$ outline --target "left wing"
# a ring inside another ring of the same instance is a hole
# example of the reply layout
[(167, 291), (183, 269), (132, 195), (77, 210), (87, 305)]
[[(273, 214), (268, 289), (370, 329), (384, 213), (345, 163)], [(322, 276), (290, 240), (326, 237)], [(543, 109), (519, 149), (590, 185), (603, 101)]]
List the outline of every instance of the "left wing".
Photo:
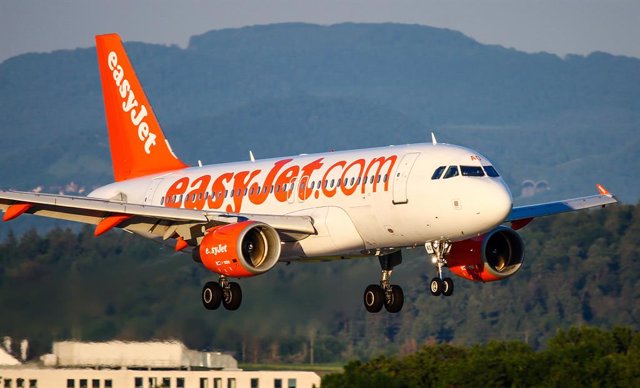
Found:
[(601, 185), (597, 185), (600, 194), (596, 195), (539, 204), (514, 207), (505, 222), (511, 222), (514, 230), (520, 229), (525, 226), (535, 218), (567, 212), (601, 206), (601, 207), (618, 202), (616, 198)]
[(230, 213), (144, 205), (93, 198), (61, 195), (41, 194), (26, 192), (0, 191), (0, 207), (4, 212), (3, 221), (9, 221), (25, 213), (46, 217), (73, 221), (96, 225), (95, 235), (99, 235), (113, 228), (117, 227), (152, 238), (160, 237), (164, 240), (181, 237), (185, 240), (200, 239), (204, 234), (204, 229), (217, 225), (247, 220), (261, 221), (268, 224), (279, 231), (303, 235), (316, 234), (311, 217), (260, 214)]

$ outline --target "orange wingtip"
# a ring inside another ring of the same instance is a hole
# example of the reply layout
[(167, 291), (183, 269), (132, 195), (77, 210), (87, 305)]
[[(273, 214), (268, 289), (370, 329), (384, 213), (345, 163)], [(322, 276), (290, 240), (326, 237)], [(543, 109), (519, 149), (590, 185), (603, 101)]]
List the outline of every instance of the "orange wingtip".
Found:
[(601, 195), (609, 195), (610, 193), (605, 187), (600, 184), (597, 184), (596, 186), (598, 190)]

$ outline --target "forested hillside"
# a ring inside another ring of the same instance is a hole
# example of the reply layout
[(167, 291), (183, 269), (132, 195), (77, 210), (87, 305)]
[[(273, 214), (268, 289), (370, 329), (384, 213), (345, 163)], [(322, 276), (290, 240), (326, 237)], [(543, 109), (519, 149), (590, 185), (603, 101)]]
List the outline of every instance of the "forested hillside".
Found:
[(216, 278), (184, 254), (178, 254), (146, 240), (116, 230), (94, 239), (92, 229), (87, 228), (78, 233), (63, 229), (53, 229), (45, 235), (33, 231), (17, 236), (11, 233), (0, 244), (0, 335), (31, 339), (35, 354), (48, 349), (51, 340), (72, 338), (85, 340), (179, 338), (191, 347), (233, 351), (242, 362), (307, 362), (312, 343), (316, 362), (368, 359), (378, 354), (410, 354), (426, 343), (463, 344), (485, 343), (492, 340), (520, 340), (535, 349), (542, 347), (560, 328), (584, 324), (605, 328), (623, 324), (638, 330), (640, 290), (637, 275), (640, 271), (640, 206), (622, 205), (536, 220), (522, 231), (527, 245), (525, 266), (519, 273), (503, 282), (479, 284), (457, 279), (455, 295), (447, 298), (431, 296), (426, 287), (434, 271), (421, 249), (406, 250), (404, 263), (395, 269), (393, 281), (404, 287), (406, 302), (400, 314), (367, 314), (361, 300), (364, 287), (378, 279), (380, 266), (373, 258), (324, 263), (280, 265), (264, 275), (241, 280), (244, 296), (243, 306), (237, 311), (206, 311), (200, 303), (200, 289), (205, 280)]
[[(517, 198), (524, 180), (547, 181), (551, 188), (530, 201), (577, 196), (594, 192), (594, 183), (604, 183), (624, 201), (635, 203), (640, 197), (640, 184), (635, 173), (640, 164), (640, 59), (599, 53), (561, 58), (547, 53), (528, 54), (498, 46), (481, 44), (458, 32), (424, 26), (388, 24), (342, 24), (331, 26), (300, 24), (279, 24), (212, 31), (192, 38), (187, 49), (139, 43), (126, 43), (133, 63), (175, 151), (191, 164), (246, 160), (250, 148), (258, 158), (344, 149), (428, 141), (430, 131), (436, 132), (439, 141), (471, 146), (493, 160), (503, 173)], [(17, 56), (0, 63), (0, 188), (32, 189), (42, 185), (44, 191), (83, 193), (97, 185), (109, 183), (112, 177), (95, 52), (94, 48)], [(73, 180), (79, 187), (64, 187)]]
[(493, 341), (487, 344), (469, 347), (444, 344), (423, 346), (418, 352), (401, 357), (380, 357), (365, 363), (354, 361), (345, 366), (344, 373), (325, 376), (322, 381), (322, 388), (375, 388), (482, 387), (636, 387), (640, 385), (640, 331), (618, 327), (608, 331), (585, 327), (561, 330), (549, 340), (547, 349), (537, 352), (526, 344), (519, 341)]

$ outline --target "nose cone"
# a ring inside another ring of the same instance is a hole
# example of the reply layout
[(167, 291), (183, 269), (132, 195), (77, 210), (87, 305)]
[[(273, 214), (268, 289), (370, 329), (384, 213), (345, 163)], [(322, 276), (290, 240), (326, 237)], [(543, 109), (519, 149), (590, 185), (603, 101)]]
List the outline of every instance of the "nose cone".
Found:
[(511, 211), (513, 203), (511, 194), (505, 183), (500, 179), (491, 179), (489, 180), (477, 181), (473, 188), (469, 193), (471, 197), (470, 201), (473, 205), (472, 211), (476, 212), (474, 217), (478, 217), (482, 229), (487, 230), (492, 228), (502, 223), (507, 217)]

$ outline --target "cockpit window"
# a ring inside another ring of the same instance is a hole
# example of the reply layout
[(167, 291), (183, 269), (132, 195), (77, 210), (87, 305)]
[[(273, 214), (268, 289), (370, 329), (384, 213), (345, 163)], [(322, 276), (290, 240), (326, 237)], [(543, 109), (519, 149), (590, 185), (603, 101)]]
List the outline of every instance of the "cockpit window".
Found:
[(462, 176), (466, 176), (479, 177), (486, 175), (485, 174), (481, 166), (460, 166)]
[(458, 167), (456, 166), (450, 166), (444, 176), (444, 179), (446, 179), (454, 177), (459, 175)]
[(492, 166), (483, 166), (486, 173), (489, 177), (499, 177), (499, 175), (495, 168)]
[(447, 166), (439, 166), (434, 172), (431, 178), (433, 180), (435, 180), (440, 179), (440, 178), (446, 167)]

